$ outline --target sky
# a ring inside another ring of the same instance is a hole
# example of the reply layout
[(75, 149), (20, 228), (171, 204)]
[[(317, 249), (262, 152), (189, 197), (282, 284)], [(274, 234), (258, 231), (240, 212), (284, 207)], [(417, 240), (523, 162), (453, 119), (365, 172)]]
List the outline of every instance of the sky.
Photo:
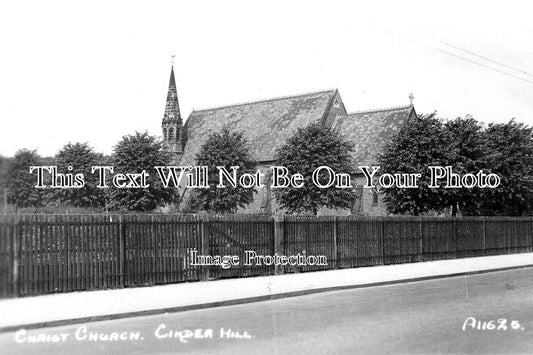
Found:
[(181, 113), (185, 119), (192, 110), (337, 88), (349, 112), (406, 105), (412, 92), (417, 113), (437, 112), (440, 117), (450, 119), (468, 114), (485, 123), (507, 121), (512, 118), (533, 126), (533, 22), (530, 15), (533, 9), (526, 1), (325, 1), (48, 1), (2, 1), (0, 10), (0, 155), (11, 156), (20, 148), (36, 149), (43, 156), (52, 156), (67, 142), (88, 142), (96, 151), (109, 154), (122, 136), (139, 131), (160, 135), (171, 64), (171, 54), (176, 56), (174, 66)]

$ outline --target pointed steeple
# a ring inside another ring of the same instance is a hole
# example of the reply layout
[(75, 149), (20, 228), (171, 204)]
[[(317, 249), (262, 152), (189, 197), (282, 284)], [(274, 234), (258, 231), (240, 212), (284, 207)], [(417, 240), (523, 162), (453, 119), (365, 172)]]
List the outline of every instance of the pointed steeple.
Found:
[(182, 123), (179, 106), (173, 66), (172, 65), (166, 104), (163, 121), (164, 124), (169, 123), (175, 123), (180, 124)]
[(164, 149), (173, 154), (173, 162), (178, 162), (183, 152), (183, 125), (180, 112), (176, 86), (173, 65), (172, 65), (166, 102), (163, 120), (162, 121), (162, 129), (163, 145)]

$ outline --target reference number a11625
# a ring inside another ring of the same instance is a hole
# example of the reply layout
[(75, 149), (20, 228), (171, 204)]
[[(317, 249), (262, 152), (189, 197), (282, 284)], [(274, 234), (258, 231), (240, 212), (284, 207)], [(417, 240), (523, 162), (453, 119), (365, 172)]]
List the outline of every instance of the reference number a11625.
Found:
[(502, 318), (495, 320), (486, 320), (488, 321), (478, 320), (474, 317), (470, 317), (465, 320), (462, 329), (463, 331), (467, 331), (468, 329), (483, 330), (495, 330), (499, 331), (516, 330), (525, 330), (518, 320), (509, 320)]

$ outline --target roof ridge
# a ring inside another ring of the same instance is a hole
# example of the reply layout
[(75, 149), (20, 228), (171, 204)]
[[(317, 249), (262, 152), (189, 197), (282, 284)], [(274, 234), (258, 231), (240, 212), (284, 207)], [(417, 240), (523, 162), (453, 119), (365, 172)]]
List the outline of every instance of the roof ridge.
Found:
[(329, 89), (325, 90), (313, 91), (295, 95), (290, 95), (273, 97), (266, 99), (254, 101), (249, 101), (237, 103), (221, 106), (205, 108), (196, 110), (197, 109), (193, 109), (193, 113), (196, 112), (208, 111), (213, 110), (233, 107), (242, 106), (250, 104), (260, 103), (273, 101), (299, 97), (316, 94), (330, 92), (335, 92), (339, 89)]
[(345, 115), (349, 116), (348, 115), (364, 113), (372, 113), (377, 112), (390, 111), (402, 109), (405, 109), (413, 107), (413, 105), (409, 104), (410, 105), (400, 106), (396, 106), (384, 108), (375, 109), (367, 110), (362, 110), (358, 111), (350, 112)]

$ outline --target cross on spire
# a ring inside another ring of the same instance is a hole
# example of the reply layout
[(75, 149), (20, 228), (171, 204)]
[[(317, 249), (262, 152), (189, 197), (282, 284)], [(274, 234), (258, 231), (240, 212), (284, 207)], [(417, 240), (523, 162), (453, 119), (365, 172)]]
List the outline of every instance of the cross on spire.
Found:
[(173, 67), (175, 57), (174, 53), (171, 57), (171, 64)]
[(412, 106), (413, 104), (414, 97), (413, 93), (410, 93), (409, 97), (410, 101), (410, 105)]

